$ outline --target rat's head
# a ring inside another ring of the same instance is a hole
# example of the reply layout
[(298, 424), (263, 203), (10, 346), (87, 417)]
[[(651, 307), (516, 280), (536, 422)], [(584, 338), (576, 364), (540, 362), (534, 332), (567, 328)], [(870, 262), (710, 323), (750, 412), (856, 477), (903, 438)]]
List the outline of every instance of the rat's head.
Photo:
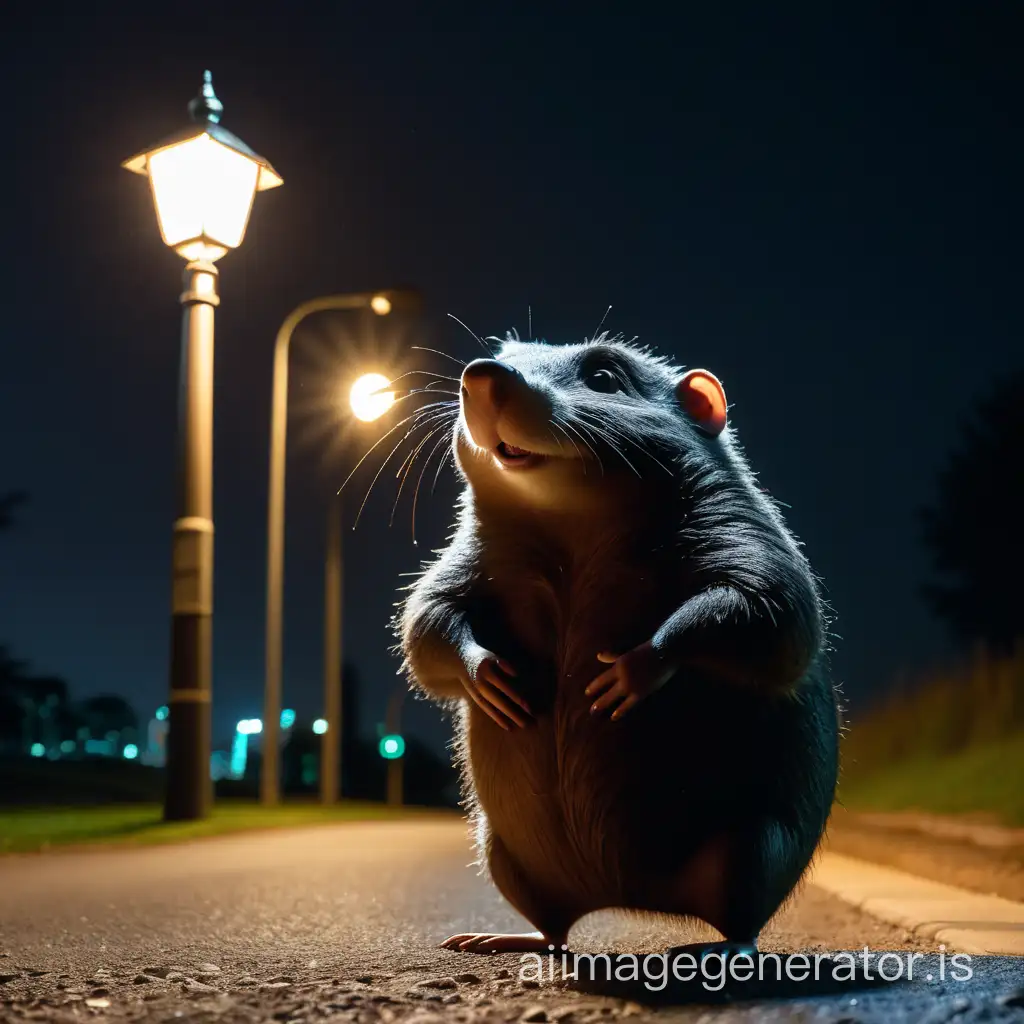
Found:
[(604, 336), (589, 342), (562, 346), (508, 339), (492, 359), (478, 359), (465, 366), (461, 380), (461, 413), (456, 429), (456, 452), (461, 469), (478, 497), (516, 505), (569, 510), (597, 508), (612, 495), (634, 492), (637, 486), (664, 484), (678, 468), (678, 460), (691, 446), (713, 444), (726, 426), (726, 401), (723, 387), (714, 375), (704, 370), (683, 371), (665, 360), (622, 341)]

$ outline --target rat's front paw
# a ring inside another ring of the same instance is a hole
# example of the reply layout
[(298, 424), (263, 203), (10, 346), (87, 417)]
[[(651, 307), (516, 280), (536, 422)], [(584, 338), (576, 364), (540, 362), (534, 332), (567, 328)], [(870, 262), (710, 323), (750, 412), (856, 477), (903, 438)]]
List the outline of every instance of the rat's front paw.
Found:
[(611, 667), (602, 673), (586, 688), (585, 693), (588, 697), (598, 696), (591, 707), (591, 714), (597, 714), (614, 707), (611, 718), (616, 721), (643, 699), (662, 686), (672, 676), (672, 668), (661, 658), (649, 641), (620, 656), (605, 652), (596, 655), (599, 661), (611, 663)]
[(462, 681), (468, 695), (480, 709), (505, 730), (509, 730), (514, 726), (525, 727), (533, 714), (525, 700), (519, 695), (511, 681), (516, 675), (514, 668), (502, 658), (481, 648), (474, 653), (467, 666), (467, 675)]

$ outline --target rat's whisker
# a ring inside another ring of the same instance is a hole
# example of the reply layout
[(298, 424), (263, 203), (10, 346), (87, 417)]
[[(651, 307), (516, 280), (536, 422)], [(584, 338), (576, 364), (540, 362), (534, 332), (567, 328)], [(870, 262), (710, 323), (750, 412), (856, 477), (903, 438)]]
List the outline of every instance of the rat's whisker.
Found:
[(466, 362), (450, 354), (437, 349), (424, 346), (412, 345), (411, 349), (433, 353), (448, 359), (454, 362), (461, 367), (465, 366)]
[[(450, 440), (450, 433), (444, 432), (438, 439), (424, 461), (414, 491), (414, 495), (412, 504), (411, 523), (413, 544), (417, 544), (416, 537), (416, 517), (418, 498), (425, 473), (436, 451), (448, 440)], [(443, 465), (445, 457), (443, 454), (439, 465)]]
[(594, 437), (604, 441), (615, 455), (619, 456), (634, 473), (641, 479), (642, 475), (630, 461), (616, 443), (617, 438), (602, 427), (583, 419), (582, 413), (577, 416), (577, 423)]
[(407, 416), (381, 436), (362, 456), (348, 475), (336, 493), (340, 494), (362, 464), (376, 448), (395, 432), (411, 420), (438, 406), (451, 406), (456, 403), (442, 401), (429, 404), (420, 408)]
[(592, 336), (591, 341), (595, 341), (600, 340), (598, 336), (605, 321), (613, 306), (609, 305), (606, 310)]
[(431, 487), (431, 495), (435, 490), (441, 472), (449, 458), (454, 459), (454, 445), (444, 450), (437, 467)]
[(451, 318), (461, 325), (478, 343), (487, 353), (488, 357), (493, 357), (493, 352), (478, 335), (461, 320), (453, 314), (449, 313), (446, 315)]
[(357, 513), (353, 526), (353, 531), (358, 525), (358, 523), (369, 496), (377, 482), (382, 472), (399, 448), (414, 431), (423, 425), (423, 420), (414, 424), (398, 442), (391, 451), (382, 463), (369, 486)]
[(553, 421), (553, 426), (557, 428), (573, 446), (582, 464), (584, 475), (587, 475), (587, 461), (579, 447), (569, 434), (564, 425), (556, 414)]
[(441, 431), (447, 432), (451, 428), (447, 422), (441, 422), (430, 429), (426, 434), (415, 446), (403, 464), (404, 468), (393, 505), (388, 528), (393, 525), (394, 519), (400, 499), (411, 470), (419, 454), (428, 443)]
[(430, 376), (440, 380), (456, 382), (460, 382), (460, 378), (445, 375), (435, 371), (414, 369), (405, 372), (394, 378), (389, 383), (390, 386), (406, 377), (417, 374)]
[(573, 431), (590, 451), (594, 455), (603, 476), (605, 473), (605, 468), (598, 452), (581, 431), (569, 419), (563, 418), (560, 421), (566, 428)]
[(670, 477), (674, 479), (672, 471), (646, 447), (637, 442), (622, 426), (602, 420), (601, 428), (622, 441), (631, 445), (644, 457), (652, 461)]

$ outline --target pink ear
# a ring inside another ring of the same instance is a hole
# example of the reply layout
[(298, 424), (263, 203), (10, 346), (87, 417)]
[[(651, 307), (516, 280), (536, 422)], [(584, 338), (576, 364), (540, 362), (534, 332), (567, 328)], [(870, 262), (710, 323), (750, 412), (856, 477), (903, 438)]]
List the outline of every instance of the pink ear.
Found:
[(677, 384), (676, 393), (679, 404), (699, 429), (714, 437), (719, 435), (726, 426), (727, 418), (727, 405), (724, 389), (720, 381), (709, 370), (695, 369), (687, 372)]

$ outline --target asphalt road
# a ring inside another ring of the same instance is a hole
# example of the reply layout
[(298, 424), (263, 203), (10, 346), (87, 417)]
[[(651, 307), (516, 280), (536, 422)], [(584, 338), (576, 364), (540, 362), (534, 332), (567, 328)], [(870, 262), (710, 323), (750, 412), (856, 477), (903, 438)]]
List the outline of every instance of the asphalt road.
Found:
[[(331, 1021), (483, 1024), (492, 1020), (588, 1024), (626, 1017), (679, 1021), (941, 1022), (1024, 1020), (1024, 965), (1013, 958), (972, 958), (970, 979), (955, 980), (952, 963), (899, 930), (861, 914), (825, 893), (808, 886), (773, 926), (762, 948), (812, 954), (838, 950), (879, 952), (897, 951), (904, 979), (908, 954), (921, 950), (911, 983), (848, 982), (849, 958), (819, 961), (819, 983), (800, 979), (803, 962), (789, 961), (795, 980), (775, 981), (779, 968), (768, 960), (764, 982), (731, 981), (718, 991), (713, 975), (658, 989), (664, 969), (656, 960), (643, 964), (626, 957), (607, 962), (619, 980), (606, 981), (609, 968), (599, 959), (581, 969), (582, 981), (565, 981), (548, 965), (538, 981), (535, 958), (462, 954), (437, 949), (437, 943), (453, 931), (524, 929), (524, 923), (471, 867), (465, 825), (453, 819), (352, 824), (206, 840), (180, 846), (57, 853), (0, 859), (0, 1020), (100, 1019), (182, 1022)], [(678, 922), (605, 914), (583, 921), (571, 939), (579, 951), (656, 952), (698, 936)], [(884, 973), (895, 974), (898, 963), (890, 958)]]

